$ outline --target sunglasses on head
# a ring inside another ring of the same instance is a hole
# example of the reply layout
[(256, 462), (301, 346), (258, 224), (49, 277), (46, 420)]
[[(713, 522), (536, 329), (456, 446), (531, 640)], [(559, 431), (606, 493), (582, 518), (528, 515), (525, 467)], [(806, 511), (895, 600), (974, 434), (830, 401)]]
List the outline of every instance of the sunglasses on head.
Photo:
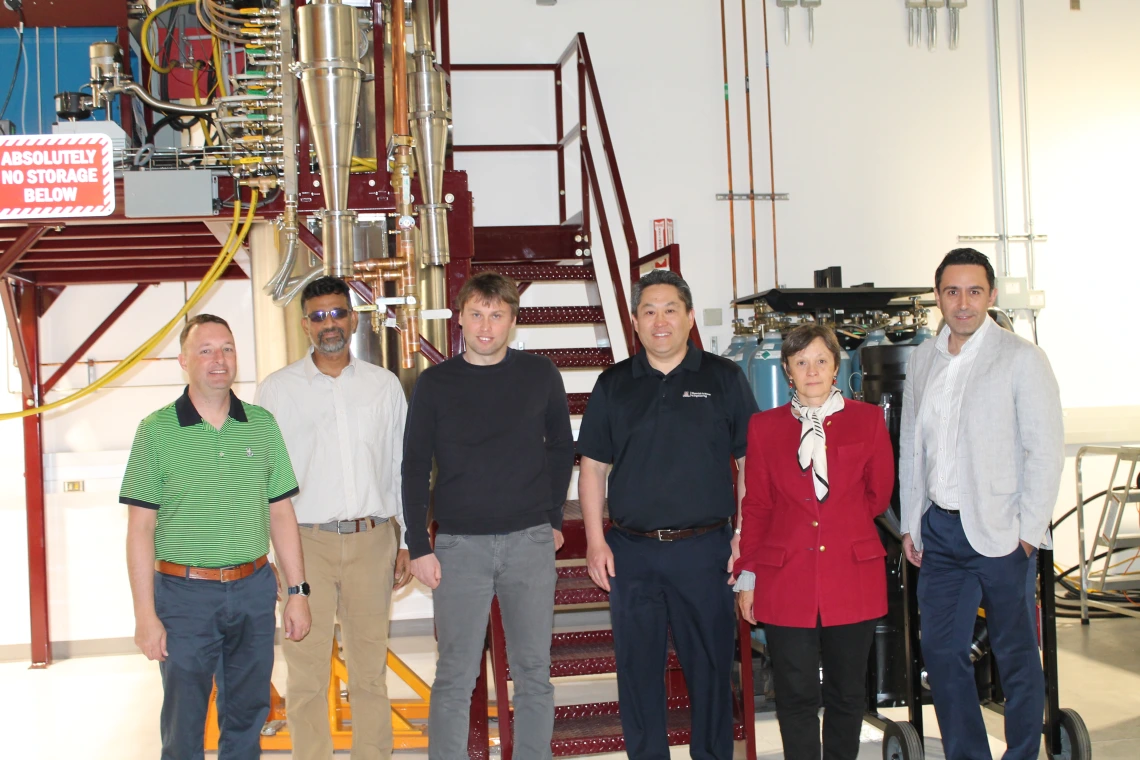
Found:
[(315, 310), (306, 315), (311, 322), (318, 323), (323, 322), (328, 316), (335, 320), (343, 319), (349, 315), (350, 309), (339, 307), (329, 310)]

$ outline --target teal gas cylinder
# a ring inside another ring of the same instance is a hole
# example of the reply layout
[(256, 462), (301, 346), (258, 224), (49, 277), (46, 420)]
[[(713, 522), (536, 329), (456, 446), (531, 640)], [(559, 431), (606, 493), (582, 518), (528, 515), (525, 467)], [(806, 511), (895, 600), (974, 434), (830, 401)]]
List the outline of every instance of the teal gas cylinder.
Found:
[(778, 407), (791, 401), (787, 378), (781, 364), (782, 334), (778, 331), (768, 331), (747, 357), (747, 374), (754, 396), (761, 411)]
[(747, 376), (748, 368), (748, 360), (749, 356), (758, 343), (759, 335), (755, 332), (749, 331), (733, 335), (728, 347), (721, 355), (737, 364)]

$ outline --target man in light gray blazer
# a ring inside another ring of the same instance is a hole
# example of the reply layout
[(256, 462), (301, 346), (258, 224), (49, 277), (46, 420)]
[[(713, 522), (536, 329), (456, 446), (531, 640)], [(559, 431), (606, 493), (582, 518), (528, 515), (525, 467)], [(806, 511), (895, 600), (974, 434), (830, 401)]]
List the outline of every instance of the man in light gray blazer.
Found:
[(1006, 760), (1036, 760), (1040, 752), (1044, 704), (1044, 680), (1037, 646), (1034, 586), (1037, 547), (1046, 541), (1063, 467), (1063, 425), (1058, 386), (1046, 356), (1037, 346), (995, 324), (986, 312), (996, 301), (994, 272), (986, 256), (972, 249), (957, 249), (948, 253), (936, 271), (936, 300), (947, 324), (935, 339), (924, 342), (910, 357), (904, 391), (899, 470), (903, 547), (909, 561), (920, 568), (918, 592), (923, 652), (947, 760), (975, 760), (991, 757), (968, 652), (978, 607), (983, 606), (1005, 697)]

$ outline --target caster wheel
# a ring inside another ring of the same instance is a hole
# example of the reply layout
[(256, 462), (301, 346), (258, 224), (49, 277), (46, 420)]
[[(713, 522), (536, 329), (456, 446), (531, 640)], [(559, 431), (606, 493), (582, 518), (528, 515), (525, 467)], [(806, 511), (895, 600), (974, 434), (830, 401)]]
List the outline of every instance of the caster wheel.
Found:
[(1069, 708), (1065, 708), (1060, 711), (1058, 720), (1060, 728), (1061, 752), (1052, 756), (1056, 760), (1090, 760), (1092, 756), (1090, 736), (1083, 720), (1077, 712)]
[(883, 755), (883, 760), (923, 760), (924, 756), (923, 744), (916, 728), (909, 722), (888, 722), (884, 730), (882, 747)]

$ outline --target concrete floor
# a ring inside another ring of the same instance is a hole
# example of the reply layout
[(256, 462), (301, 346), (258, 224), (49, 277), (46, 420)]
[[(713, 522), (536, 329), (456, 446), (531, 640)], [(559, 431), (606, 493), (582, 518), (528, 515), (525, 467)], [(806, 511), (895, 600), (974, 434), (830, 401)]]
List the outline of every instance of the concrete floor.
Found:
[[(162, 695), (157, 666), (137, 654), (64, 660), (46, 670), (34, 671), (19, 663), (0, 663), (0, 712), (5, 730), (0, 738), (0, 757), (24, 760), (153, 760), (159, 756), (158, 717)], [(1061, 706), (1077, 709), (1090, 729), (1095, 760), (1138, 760), (1140, 756), (1140, 619), (1096, 620), (1088, 628), (1066, 620), (1058, 624)], [(559, 680), (555, 698), (561, 705), (617, 698), (611, 675)], [(434, 671), (435, 643), (427, 636), (406, 636), (393, 639), (393, 650), (429, 682)], [(756, 721), (759, 759), (776, 760), (782, 757), (779, 734), (773, 713), (764, 713)], [(866, 726), (859, 760), (878, 760), (881, 756), (881, 734)], [(986, 713), (991, 746), (997, 759), (1003, 749), (1001, 717)], [(927, 759), (943, 760), (939, 740), (927, 737)], [(390, 689), (392, 698), (411, 698), (411, 690), (393, 680)], [(399, 760), (421, 760), (425, 753), (398, 752)], [(288, 760), (288, 753), (265, 753), (264, 759)], [(687, 747), (676, 747), (671, 757), (688, 758)], [(932, 709), (927, 707), (926, 725), (936, 726)], [(615, 760), (625, 755), (603, 755), (597, 758)], [(283, 672), (276, 672), (275, 683), (283, 684)], [(738, 757), (743, 758), (742, 745), (738, 744)]]

